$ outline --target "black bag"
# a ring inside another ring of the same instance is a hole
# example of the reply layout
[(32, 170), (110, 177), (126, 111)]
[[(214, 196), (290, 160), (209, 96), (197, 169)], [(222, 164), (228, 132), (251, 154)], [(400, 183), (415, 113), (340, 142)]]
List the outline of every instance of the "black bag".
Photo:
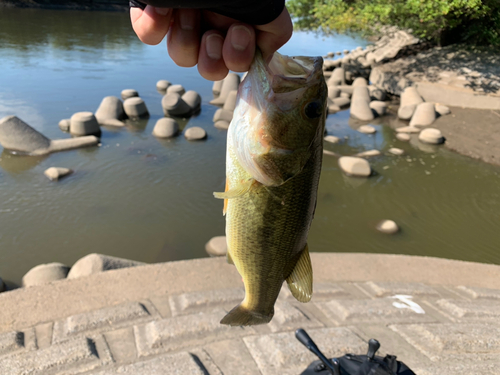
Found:
[(328, 374), (335, 375), (414, 375), (416, 374), (402, 362), (396, 360), (396, 356), (391, 355), (387, 355), (383, 358), (375, 355), (380, 347), (380, 343), (374, 339), (370, 339), (368, 344), (369, 346), (367, 355), (362, 355), (346, 354), (341, 357), (328, 360), (321, 352), (313, 341), (303, 329), (298, 329), (295, 334), (297, 339), (312, 352), (318, 356), (321, 360), (312, 362), (308, 367), (301, 375), (324, 375)]

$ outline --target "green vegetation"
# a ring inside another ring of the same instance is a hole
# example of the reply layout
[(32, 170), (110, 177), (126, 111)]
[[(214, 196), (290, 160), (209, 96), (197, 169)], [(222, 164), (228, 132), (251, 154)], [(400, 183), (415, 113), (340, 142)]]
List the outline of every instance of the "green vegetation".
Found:
[(415, 36), (429, 40), (438, 44), (447, 44), (457, 42), (462, 42), (480, 45), (500, 45), (500, 0), (494, 0), (287, 0), (287, 6), (295, 20), (296, 28), (308, 30), (317, 30), (329, 33), (360, 32), (366, 34), (377, 33), (377, 26), (392, 25), (407, 29), (412, 29)]

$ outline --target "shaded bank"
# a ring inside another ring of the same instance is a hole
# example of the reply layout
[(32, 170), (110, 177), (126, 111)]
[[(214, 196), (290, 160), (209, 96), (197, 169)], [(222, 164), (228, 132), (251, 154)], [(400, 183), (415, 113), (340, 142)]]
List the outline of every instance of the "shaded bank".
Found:
[(0, 0), (0, 7), (40, 8), (41, 9), (61, 9), (84, 10), (96, 10), (119, 11), (124, 11), (128, 10), (128, 1), (122, 0), (88, 0), (76, 1), (54, 0)]

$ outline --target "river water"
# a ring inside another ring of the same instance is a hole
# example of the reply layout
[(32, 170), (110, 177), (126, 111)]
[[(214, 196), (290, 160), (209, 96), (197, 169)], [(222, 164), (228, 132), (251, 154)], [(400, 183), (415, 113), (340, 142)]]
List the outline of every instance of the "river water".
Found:
[[(0, 155), (0, 277), (15, 285), (31, 267), (41, 263), (60, 262), (70, 265), (87, 254), (95, 252), (147, 262), (156, 262), (205, 257), (204, 245), (211, 237), (225, 234), (221, 202), (213, 198), (212, 191), (223, 191), (225, 178), (225, 131), (215, 129), (211, 120), (216, 108), (210, 105), (212, 83), (199, 77), (196, 69), (179, 68), (169, 60), (165, 45), (147, 46), (140, 43), (131, 29), (127, 13), (16, 9), (0, 9), (0, 116), (16, 115), (50, 138), (68, 138), (57, 126), (58, 121), (80, 111), (95, 111), (104, 96), (119, 94), (125, 88), (136, 88), (151, 112), (150, 120), (128, 121), (125, 129), (103, 129), (102, 146), (53, 154), (46, 157), (13, 156), (4, 152)], [(328, 117), (327, 129), (330, 134), (347, 138), (339, 145), (325, 145), (327, 149), (346, 155), (375, 148), (384, 152), (391, 147), (404, 148), (405, 156), (383, 155), (370, 160), (377, 175), (367, 179), (347, 178), (340, 172), (335, 158), (325, 156), (315, 219), (310, 232), (309, 249), (318, 252), (368, 252), (434, 256), (500, 264), (500, 168), (484, 164), (449, 151), (442, 147), (420, 149), (418, 142), (406, 143), (397, 141), (388, 119), (374, 124), (378, 131), (375, 135), (363, 135), (349, 126), (349, 112), (345, 111)], [(156, 139), (151, 133), (155, 123), (163, 114), (155, 84), (161, 78), (200, 92), (203, 100), (201, 113), (187, 122), (187, 126), (201, 126), (208, 132), (208, 140), (201, 142), (190, 142), (181, 137), (166, 141)], [(280, 52), (292, 55), (322, 55), (329, 51), (352, 49), (368, 42), (346, 36), (318, 37), (312, 34), (297, 33)], [(48, 180), (42, 172), (52, 166), (68, 167), (76, 171), (73, 175), (56, 183)], [(377, 232), (373, 227), (382, 219), (394, 219), (402, 229), (397, 235), (389, 236)]]

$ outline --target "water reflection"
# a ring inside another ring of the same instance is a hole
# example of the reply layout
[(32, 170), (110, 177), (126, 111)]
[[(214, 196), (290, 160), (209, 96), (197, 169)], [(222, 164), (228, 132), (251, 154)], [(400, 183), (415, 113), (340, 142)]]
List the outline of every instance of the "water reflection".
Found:
[(36, 156), (18, 155), (10, 153), (4, 149), (0, 155), (0, 168), (9, 173), (15, 175), (30, 170), (38, 165), (48, 157), (46, 156)]

